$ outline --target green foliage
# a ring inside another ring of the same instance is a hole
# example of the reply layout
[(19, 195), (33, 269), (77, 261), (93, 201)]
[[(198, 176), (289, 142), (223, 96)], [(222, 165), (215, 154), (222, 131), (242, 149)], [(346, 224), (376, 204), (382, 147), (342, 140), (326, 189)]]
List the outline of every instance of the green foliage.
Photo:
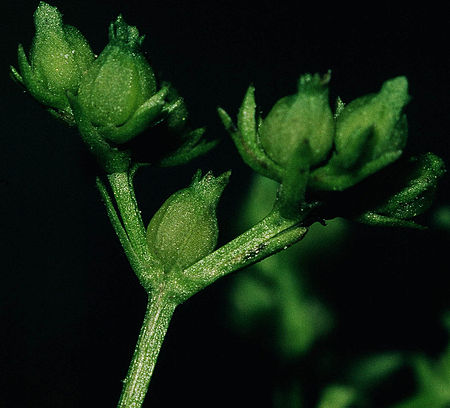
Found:
[(361, 393), (369, 392), (372, 389), (380, 385), (382, 382), (405, 364), (405, 357), (399, 352), (382, 352), (384, 353), (373, 354), (360, 358), (350, 363), (346, 376), (348, 384), (350, 384)]
[[(329, 221), (326, 228), (318, 224), (311, 226), (308, 235), (299, 247), (294, 247), (253, 266), (249, 272), (235, 277), (230, 292), (229, 318), (238, 332), (263, 344), (289, 368), (292, 373), (288, 380), (292, 387), (274, 390), (274, 407), (304, 407), (304, 397), (301, 392), (304, 385), (304, 378), (298, 376), (292, 367), (301, 367), (305, 356), (314, 351), (317, 342), (339, 324), (336, 318), (308, 287), (307, 276), (320, 266), (320, 260), (325, 252), (327, 264), (333, 264), (333, 256), (345, 248), (348, 229), (342, 220), (337, 219)], [(447, 407), (450, 388), (450, 351), (448, 347), (436, 361), (423, 356), (411, 355), (403, 351), (387, 351), (367, 355), (347, 361), (337, 384), (333, 383), (322, 391), (317, 407), (337, 407), (366, 408), (375, 406), (372, 401), (374, 393), (378, 392), (402, 370), (412, 366), (416, 374), (417, 387), (409, 392), (411, 396), (390, 408), (430, 407), (439, 408)], [(434, 155), (427, 154), (409, 161), (409, 166), (403, 167), (404, 173), (397, 175), (397, 179), (404, 181), (386, 194), (392, 198), (392, 211), (400, 211), (395, 199), (405, 202), (409, 200), (419, 201), (416, 211), (423, 211), (425, 202), (432, 199), (428, 189), (434, 189), (442, 169), (442, 161)], [(256, 176), (248, 193), (248, 197), (240, 211), (239, 225), (251, 225), (270, 209), (271, 200), (276, 194), (277, 184), (268, 178)], [(450, 327), (448, 315), (443, 323)], [(423, 195), (427, 198), (414, 198)]]
[(392, 179), (389, 194), (379, 203), (373, 208), (359, 216), (358, 221), (372, 225), (390, 225), (414, 227), (422, 227), (410, 220), (425, 212), (432, 204), (439, 180), (445, 174), (445, 168), (442, 159), (432, 153), (428, 153), (421, 156), (412, 158), (409, 161), (404, 167), (400, 169), (400, 174), (396, 174)]
[[(424, 407), (431, 408), (447, 408), (450, 404), (450, 337), (446, 348), (436, 360), (423, 355), (418, 355), (411, 357), (410, 362), (414, 370), (416, 381), (416, 391), (412, 396), (391, 408), (420, 408)], [(444, 317), (444, 324), (450, 336), (450, 326), (448, 323), (449, 312)]]
[[(237, 116), (237, 126), (223, 109), (218, 109), (219, 116), (245, 162), (255, 171), (266, 177), (242, 214), (253, 221), (246, 231), (217, 250), (218, 228), (216, 207), (230, 176), (230, 171), (215, 178), (210, 171), (203, 178), (199, 170), (190, 186), (175, 193), (165, 201), (145, 228), (133, 188), (134, 171), (148, 163), (164, 167), (181, 165), (210, 150), (218, 141), (204, 141), (205, 128), (192, 129), (189, 125), (186, 102), (169, 83), (157, 83), (153, 70), (141, 51), (144, 36), (120, 16), (109, 26), (109, 42), (97, 58), (77, 28), (63, 24), (61, 13), (55, 8), (41, 1), (34, 15), (36, 32), (28, 58), (21, 44), (18, 50), (18, 70), (11, 67), (12, 76), (55, 116), (77, 126), (83, 141), (107, 175), (97, 178), (97, 184), (112, 224), (131, 266), (150, 299), (141, 333), (119, 403), (120, 407), (141, 407), (171, 315), (176, 306), (222, 277), (289, 248), (310, 232), (302, 251), (287, 251), (255, 266), (254, 273), (238, 279), (232, 296), (237, 326), (250, 332), (264, 324), (272, 333), (272, 345), (285, 361), (298, 359), (313, 348), (316, 341), (333, 327), (331, 313), (309, 289), (302, 274), (317, 263), (317, 253), (326, 251), (328, 263), (346, 229), (339, 218), (328, 223), (328, 239), (317, 222), (343, 216), (373, 225), (418, 227), (413, 219), (431, 206), (439, 181), (445, 172), (443, 160), (431, 153), (390, 165), (402, 155), (407, 137), (407, 123), (404, 110), (409, 100), (407, 79), (399, 77), (386, 81), (378, 93), (363, 96), (346, 105), (338, 97), (334, 115), (328, 101), (329, 73), (324, 76), (307, 74), (300, 77), (296, 93), (278, 100), (264, 119), (256, 114), (255, 87), (249, 86)], [(343, 408), (364, 402), (368, 393), (406, 361), (398, 353), (370, 357), (353, 366), (342, 383), (329, 385), (322, 394), (318, 408)], [(448, 349), (437, 362), (422, 356), (415, 356), (413, 362), (418, 384), (417, 394), (395, 408), (417, 407), (444, 408), (450, 404), (450, 353)], [(300, 405), (302, 391), (294, 379), (287, 398), (274, 397), (275, 404)], [(150, 151), (143, 149), (144, 159), (138, 158), (139, 143), (143, 139), (151, 142)], [(167, 132), (159, 141), (146, 132), (157, 127)], [(160, 142), (165, 142), (164, 149), (155, 153)]]
[[(284, 361), (291, 361), (299, 358), (312, 349), (316, 341), (328, 333), (334, 325), (332, 314), (324, 304), (309, 289), (305, 277), (312, 265), (317, 265), (317, 258), (323, 250), (327, 251), (329, 260), (338, 253), (344, 240), (347, 228), (343, 220), (336, 219), (331, 221), (325, 230), (320, 224), (312, 225), (301, 247), (294, 247), (273, 256), (253, 266), (247, 273), (235, 277), (230, 291), (229, 318), (235, 328), (239, 333), (251, 336), (257, 333), (264, 334), (271, 352), (275, 353)], [(240, 211), (238, 225), (252, 225), (270, 210), (271, 200), (276, 194), (276, 183), (269, 179), (255, 175), (246, 200)]]
[(435, 210), (433, 214), (434, 220), (434, 227), (445, 230), (450, 231), (450, 206), (447, 205), (443, 205)]
[(317, 408), (350, 408), (355, 400), (355, 390), (349, 387), (336, 385), (334, 385), (326, 388), (323, 393), (321, 400)]
[(271, 351), (275, 353), (284, 361), (289, 361), (300, 357), (309, 351), (317, 340), (329, 332), (333, 324), (330, 311), (316, 298), (310, 294), (301, 275), (301, 267), (289, 261), (284, 254), (280, 254), (263, 261), (246, 274), (237, 278), (230, 293), (231, 301), (229, 312), (234, 325), (240, 333), (249, 336), (259, 333), (264, 333)]

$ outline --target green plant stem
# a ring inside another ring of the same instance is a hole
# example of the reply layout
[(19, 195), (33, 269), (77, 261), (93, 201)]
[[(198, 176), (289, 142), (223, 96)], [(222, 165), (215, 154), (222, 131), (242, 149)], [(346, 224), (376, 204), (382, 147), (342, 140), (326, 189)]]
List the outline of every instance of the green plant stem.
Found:
[[(166, 284), (155, 290), (153, 296), (149, 296), (149, 303), (139, 337), (124, 385), (118, 407), (123, 408), (139, 408), (143, 403), (158, 356), (173, 313), (177, 305), (226, 274), (247, 266), (287, 247), (301, 240), (307, 232), (307, 228), (300, 226), (299, 221), (289, 220), (281, 217), (278, 211), (273, 211), (267, 217), (250, 229), (183, 272), (181, 276), (166, 276)], [(125, 211), (123, 216), (129, 214)]]
[(276, 208), (265, 218), (253, 227), (200, 261), (185, 270), (170, 274), (164, 274), (150, 252), (146, 241), (145, 230), (135, 197), (129, 173), (124, 172), (108, 174), (108, 178), (120, 215), (120, 220), (103, 184), (97, 183), (106, 205), (110, 219), (141, 283), (149, 294), (149, 302), (139, 337), (124, 384), (118, 408), (138, 408), (142, 406), (153, 372), (160, 349), (176, 306), (224, 275), (245, 267), (290, 246), (302, 239), (308, 229), (300, 224), (306, 213), (299, 215), (297, 219), (285, 219)]
[(161, 291), (154, 296), (150, 298), (144, 320), (126, 378), (125, 377), (122, 393), (118, 404), (118, 408), (141, 408), (155, 367), (156, 361), (176, 305), (176, 303), (166, 295), (164, 291)]
[(134, 268), (137, 272), (138, 278), (147, 291), (158, 286), (162, 277), (163, 271), (156, 259), (150, 254), (147, 243), (145, 229), (135, 196), (133, 187), (130, 175), (126, 172), (116, 172), (108, 175), (108, 179), (120, 213), (122, 222), (130, 242), (131, 246), (139, 259), (141, 266), (140, 268)]
[(250, 265), (291, 246), (302, 239), (306, 234), (308, 229), (300, 224), (300, 217), (296, 220), (283, 218), (277, 210), (273, 210), (270, 214), (257, 224), (247, 231), (182, 272), (181, 276), (172, 280), (171, 285), (182, 302), (220, 278), (230, 273)]
[(122, 220), (126, 231), (131, 241), (142, 256), (143, 256), (145, 239), (145, 229), (138, 209), (131, 189), (128, 174), (124, 172), (114, 173), (107, 175), (120, 212), (122, 216)]
[(132, 268), (138, 277), (145, 273), (142, 263), (136, 253), (132, 245), (114, 206), (113, 202), (108, 192), (106, 187), (99, 177), (97, 177), (96, 183), (107, 211), (107, 214), (123, 248), (125, 253)]

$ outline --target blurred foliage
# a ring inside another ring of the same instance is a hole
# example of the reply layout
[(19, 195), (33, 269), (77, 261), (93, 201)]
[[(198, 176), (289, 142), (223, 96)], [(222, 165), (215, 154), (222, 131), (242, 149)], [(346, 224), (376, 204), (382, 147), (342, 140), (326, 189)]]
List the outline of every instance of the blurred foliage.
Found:
[(450, 206), (448, 205), (442, 205), (442, 206), (436, 209), (433, 215), (433, 227), (441, 229), (446, 230), (450, 232)]
[[(345, 235), (346, 225), (342, 219), (331, 220), (325, 230), (320, 224), (314, 224), (300, 247), (294, 247), (270, 257), (252, 267), (244, 274), (237, 276), (230, 294), (231, 321), (239, 332), (249, 335), (256, 332), (263, 331), (272, 347), (280, 358), (287, 360), (299, 357), (310, 349), (316, 340), (330, 331), (333, 326), (332, 314), (320, 300), (309, 293), (304, 271), (308, 269), (312, 261), (325, 250), (330, 258), (339, 249), (341, 238)], [(259, 220), (268, 213), (278, 184), (272, 180), (259, 176), (255, 176), (254, 182), (248, 194), (251, 198), (243, 207), (239, 224), (248, 227)]]
[(324, 391), (320, 402), (317, 408), (343, 408), (350, 407), (355, 399), (355, 390), (349, 387), (341, 386), (328, 386)]
[[(229, 319), (236, 331), (245, 336), (256, 339), (270, 349), (284, 365), (301, 365), (304, 357), (313, 351), (316, 343), (330, 333), (338, 323), (332, 311), (308, 285), (308, 275), (314, 271), (314, 265), (325, 257), (326, 262), (333, 266), (333, 258), (346, 251), (345, 245), (350, 229), (348, 221), (337, 218), (327, 222), (325, 227), (319, 223), (313, 224), (302, 244), (283, 251), (253, 266), (244, 274), (234, 276), (229, 296)], [(411, 377), (415, 384), (413, 389), (398, 389), (385, 400), (398, 401), (384, 406), (390, 408), (450, 408), (450, 342), (438, 358), (432, 358), (425, 355), (403, 351), (385, 351), (363, 356), (353, 356), (345, 363), (341, 375), (324, 388), (318, 397), (317, 408), (380, 408), (373, 395), (386, 392), (386, 385), (398, 378)], [(248, 192), (248, 199), (244, 204), (237, 224), (246, 228), (257, 222), (269, 212), (277, 189), (277, 183), (255, 174), (252, 185)], [(307, 385), (297, 370), (292, 370), (291, 378), (283, 378), (274, 390), (272, 405), (277, 408), (297, 408), (306, 407), (303, 392)], [(434, 214), (434, 227), (450, 231), (450, 207), (437, 208)], [(443, 317), (444, 325), (450, 333), (450, 312)]]
[[(423, 354), (413, 356), (409, 359), (408, 363), (412, 368), (414, 372), (416, 381), (416, 392), (410, 397), (391, 408), (446, 408), (450, 407), (450, 340), (446, 348), (436, 360)], [(444, 326), (446, 327), (450, 339), (450, 311), (447, 311), (443, 319)]]

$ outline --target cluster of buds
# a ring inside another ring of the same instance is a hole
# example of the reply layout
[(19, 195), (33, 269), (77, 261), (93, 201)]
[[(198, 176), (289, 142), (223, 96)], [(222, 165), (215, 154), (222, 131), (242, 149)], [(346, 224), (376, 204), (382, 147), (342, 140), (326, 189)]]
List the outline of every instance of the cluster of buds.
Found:
[[(407, 137), (407, 123), (404, 109), (409, 100), (407, 79), (402, 76), (386, 81), (378, 93), (363, 96), (346, 105), (338, 98), (335, 112), (331, 110), (328, 99), (328, 84), (331, 76), (328, 72), (325, 76), (307, 74), (300, 77), (296, 94), (280, 98), (264, 119), (257, 114), (253, 86), (248, 89), (238, 114), (237, 127), (223, 109), (219, 108), (218, 113), (225, 127), (232, 137), (241, 156), (248, 165), (261, 174), (277, 181), (281, 184), (279, 196), (283, 198), (289, 210), (285, 213), (294, 217), (305, 203), (305, 194), (314, 195), (347, 190), (394, 162), (401, 156)], [(435, 156), (429, 154), (425, 159), (415, 160), (416, 168), (404, 179), (423, 188), (408, 188), (408, 194), (397, 192), (389, 202), (378, 207), (376, 218), (365, 216), (366, 223), (372, 220), (394, 224), (405, 225), (405, 219), (421, 213), (425, 205), (413, 211), (399, 210), (412, 207), (409, 203), (419, 196), (435, 190), (435, 183), (413, 182), (422, 178), (417, 176), (417, 172), (425, 174), (432, 172), (436, 181), (443, 173), (443, 162)], [(400, 192), (408, 187), (399, 187)]]
[(335, 114), (331, 110), (328, 99), (328, 85), (330, 78), (329, 73), (324, 76), (307, 74), (300, 77), (297, 93), (280, 99), (273, 107), (265, 119), (256, 116), (256, 108), (253, 85), (248, 89), (238, 115), (236, 128), (228, 114), (220, 107), (218, 112), (224, 125), (231, 135), (244, 160), (256, 171), (281, 183), (285, 180), (290, 164), (301, 161), (308, 168), (309, 176), (306, 181), (308, 189), (326, 191), (345, 190), (398, 158), (406, 140), (407, 133), (405, 117), (402, 112), (409, 99), (406, 78), (400, 77), (386, 82), (379, 93), (358, 98), (346, 106), (339, 100)]
[[(72, 125), (76, 124), (84, 141), (107, 173), (126, 172), (130, 171), (131, 155), (132, 141), (147, 129), (163, 123), (168, 133), (174, 139), (170, 144), (171, 150), (160, 158), (157, 164), (164, 166), (180, 165), (207, 151), (215, 145), (217, 141), (207, 142), (202, 139), (205, 128), (191, 130), (187, 124), (188, 113), (183, 99), (169, 83), (158, 87), (154, 72), (141, 50), (144, 37), (140, 35), (136, 27), (128, 25), (120, 15), (109, 27), (109, 42), (99, 55), (95, 56), (86, 40), (78, 29), (64, 24), (57, 8), (41, 1), (34, 14), (36, 32), (28, 58), (21, 44), (18, 50), (18, 70), (11, 66), (11, 72), (14, 79), (25, 87), (33, 97), (57, 117)], [(182, 270), (212, 252), (217, 244), (218, 232), (216, 209), (220, 197), (229, 179), (229, 172), (216, 178), (209, 172), (203, 177), (197, 172), (190, 186), (172, 195), (161, 207), (150, 221), (147, 232), (147, 241), (149, 247), (166, 272)]]
[[(141, 50), (144, 38), (135, 26), (129, 26), (120, 15), (109, 27), (109, 42), (99, 55), (95, 56), (86, 40), (77, 28), (64, 24), (58, 9), (41, 1), (34, 14), (36, 32), (28, 58), (21, 44), (18, 49), (18, 69), (11, 67), (12, 76), (29, 91), (31, 95), (57, 117), (78, 126), (83, 139), (107, 173), (126, 171), (130, 168), (132, 146), (136, 147), (135, 137), (152, 127), (163, 124), (170, 135), (167, 149), (149, 159), (145, 157), (141, 162), (151, 161), (162, 166), (180, 165), (211, 149), (217, 141), (208, 142), (203, 139), (204, 128), (192, 130), (186, 125), (188, 115), (185, 102), (169, 84), (158, 85), (153, 70)], [(283, 97), (276, 103), (264, 119), (257, 114), (253, 86), (249, 86), (238, 114), (237, 127), (223, 109), (219, 108), (218, 113), (245, 162), (256, 171), (279, 182), (281, 186), (277, 203), (283, 216), (295, 218), (304, 208), (310, 208), (305, 195), (312, 202), (317, 195), (348, 190), (394, 162), (401, 156), (407, 137), (407, 123), (404, 110), (409, 100), (407, 79), (402, 76), (386, 81), (378, 93), (363, 96), (345, 105), (339, 98), (334, 111), (330, 108), (328, 90), (330, 72), (323, 76), (307, 74), (300, 77), (295, 94)], [(422, 188), (410, 189), (408, 193), (395, 193), (393, 199), (359, 216), (366, 221), (384, 219), (404, 220), (411, 215), (422, 211), (425, 206), (410, 205), (411, 200), (421, 202), (417, 197), (426, 196), (435, 189), (435, 182), (425, 183), (413, 174), (433, 174), (435, 180), (443, 174), (443, 165), (439, 158), (430, 155), (415, 161), (415, 173), (404, 177)], [(414, 211), (399, 210), (414, 207)]]
[(82, 77), (87, 71), (94, 61), (94, 55), (87, 41), (77, 28), (63, 24), (62, 17), (57, 9), (41, 1), (34, 14), (34, 18), (36, 33), (32, 43), (29, 61), (21, 43), (18, 49), (18, 63), (19, 71), (11, 67), (12, 76), (26, 88), (35, 99), (50, 109), (54, 113), (70, 123), (74, 122), (73, 114), (68, 97), (68, 93), (76, 93)]
[(109, 42), (97, 58), (82, 34), (74, 27), (63, 24), (62, 16), (57, 8), (41, 1), (34, 14), (36, 32), (28, 59), (22, 44), (18, 50), (18, 70), (11, 66), (12, 76), (26, 88), (35, 99), (48, 108), (51, 113), (71, 124), (77, 124), (84, 140), (108, 172), (120, 171), (129, 166), (130, 159), (125, 146), (130, 141), (150, 127), (165, 121), (169, 132), (177, 132), (177, 144), (160, 159), (162, 165), (176, 165), (187, 161), (211, 148), (216, 143), (200, 140), (205, 129), (190, 130), (186, 125), (187, 111), (183, 98), (179, 97), (168, 83), (159, 88), (153, 71), (141, 50), (143, 39), (135, 26), (129, 26), (120, 15), (109, 27)]

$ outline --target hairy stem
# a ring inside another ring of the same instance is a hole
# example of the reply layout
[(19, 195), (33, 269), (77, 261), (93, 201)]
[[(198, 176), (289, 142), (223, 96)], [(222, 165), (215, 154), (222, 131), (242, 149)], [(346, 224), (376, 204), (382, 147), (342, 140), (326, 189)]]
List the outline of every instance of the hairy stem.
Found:
[(107, 211), (107, 214), (114, 229), (116, 233), (132, 268), (135, 272), (138, 277), (145, 273), (145, 270), (142, 269), (143, 266), (132, 245), (114, 206), (112, 199), (109, 195), (105, 185), (103, 183), (99, 177), (97, 177), (97, 186), (98, 188)]
[(118, 408), (141, 408), (156, 364), (157, 358), (165, 336), (172, 316), (176, 306), (176, 304), (162, 291), (150, 298), (144, 320), (126, 378), (125, 378), (121, 396), (118, 404)]
[[(165, 274), (162, 269), (155, 268), (146, 243), (145, 233), (128, 173), (113, 173), (108, 176), (120, 215), (121, 222), (108, 199), (107, 202), (111, 220), (124, 244), (124, 249), (132, 253), (136, 251), (137, 257), (135, 270), (141, 282), (149, 294), (149, 301), (144, 321), (123, 388), (118, 408), (138, 408), (142, 406), (153, 372), (160, 349), (176, 306), (224, 275), (245, 267), (290, 246), (302, 239), (307, 232), (307, 228), (301, 225), (301, 221), (307, 214), (302, 214), (296, 219), (285, 219), (276, 208), (264, 219), (252, 228), (190, 267), (183, 271)], [(150, 275), (149, 284), (146, 280), (148, 268)], [(134, 257), (129, 260), (134, 262)]]
[(162, 271), (158, 261), (150, 254), (146, 239), (146, 232), (134, 193), (132, 182), (128, 173), (124, 172), (116, 172), (108, 175), (108, 179), (120, 213), (121, 219), (132, 248), (139, 258), (140, 268), (134, 268), (142, 285), (148, 290), (157, 286), (160, 282)]
[(145, 244), (145, 231), (141, 216), (137, 207), (132, 190), (130, 186), (129, 178), (127, 173), (123, 172), (119, 173), (113, 173), (108, 175), (108, 179), (117, 202), (118, 208), (121, 214), (124, 225), (131, 242), (136, 246), (138, 246), (137, 250), (143, 255), (143, 247)]
[(301, 225), (299, 220), (292, 220), (284, 218), (275, 210), (253, 227), (236, 238), (185, 270), (170, 283), (180, 300), (184, 301), (200, 290), (208, 286), (218, 279), (230, 273), (250, 265), (291, 246), (302, 239), (309, 230)]

